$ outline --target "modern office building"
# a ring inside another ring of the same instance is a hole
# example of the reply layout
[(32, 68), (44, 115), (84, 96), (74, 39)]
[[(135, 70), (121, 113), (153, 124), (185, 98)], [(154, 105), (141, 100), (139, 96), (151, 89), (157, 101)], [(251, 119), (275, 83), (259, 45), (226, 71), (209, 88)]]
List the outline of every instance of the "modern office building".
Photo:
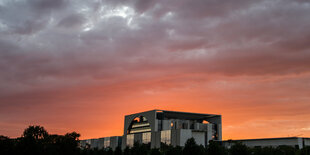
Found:
[(233, 140), (222, 141), (222, 124), (221, 115), (192, 113), (161, 110), (152, 110), (144, 112), (129, 115), (125, 115), (123, 136), (107, 137), (96, 139), (80, 140), (80, 146), (82, 147), (99, 148), (97, 149), (106, 148), (111, 148), (114, 150), (118, 147), (124, 148), (133, 146), (135, 142), (147, 144), (150, 144), (151, 148), (159, 148), (163, 142), (164, 144), (175, 146), (184, 146), (187, 140), (193, 137), (198, 145), (208, 146), (210, 140), (218, 141), (225, 147), (229, 148), (237, 142), (241, 142), (249, 147), (264, 147), (268, 146), (275, 147), (282, 145), (292, 146), (300, 149), (306, 146), (310, 146), (310, 138), (294, 137), (275, 138), (255, 139)]
[(150, 144), (151, 148), (159, 148), (161, 143), (164, 143), (168, 145), (179, 146), (184, 146), (187, 139), (191, 138), (193, 137), (199, 145), (206, 146), (210, 140), (215, 140), (222, 141), (222, 124), (221, 115), (205, 114), (182, 112), (159, 110), (152, 110), (144, 112), (128, 115), (125, 116), (124, 127), (124, 135), (121, 137), (107, 137), (96, 139), (89, 139), (80, 141), (80, 146), (83, 147), (98, 148), (98, 149), (110, 147), (114, 150), (118, 146), (122, 147), (123, 150), (127, 146), (132, 147), (135, 142)]
[(178, 146), (184, 146), (187, 139), (193, 137), (199, 145), (206, 146), (210, 140), (222, 140), (222, 126), (221, 115), (207, 114), (180, 112), (160, 110), (154, 110), (128, 115), (125, 116), (124, 128), (124, 132), (122, 144), (122, 148), (125, 148), (127, 146), (132, 147), (135, 141), (136, 142), (147, 144), (150, 142), (151, 148), (159, 148), (161, 143), (165, 143), (169, 145)]

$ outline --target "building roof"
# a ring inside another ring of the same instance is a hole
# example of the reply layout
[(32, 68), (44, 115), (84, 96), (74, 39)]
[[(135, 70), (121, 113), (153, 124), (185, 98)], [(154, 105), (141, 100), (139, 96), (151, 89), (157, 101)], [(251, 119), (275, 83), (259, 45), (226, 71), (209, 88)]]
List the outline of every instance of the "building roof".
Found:
[(219, 117), (222, 115), (213, 114), (209, 114), (195, 113), (185, 112), (175, 111), (171, 111), (165, 110), (153, 109), (155, 110), (151, 110), (138, 113), (127, 115), (125, 116), (136, 115), (142, 113), (152, 112), (159, 113), (163, 113), (165, 118), (169, 118), (184, 119), (202, 119), (214, 117)]
[(213, 114), (209, 114), (193, 113), (187, 112), (171, 111), (162, 110), (158, 110), (156, 111), (164, 113), (164, 117), (166, 118), (170, 118), (185, 119), (202, 119), (207, 118), (221, 116), (219, 115)]
[(279, 137), (275, 138), (265, 138), (251, 139), (245, 139), (231, 140), (225, 140), (222, 142), (235, 141), (252, 141), (267, 140), (277, 140), (292, 139), (296, 139), (301, 138), (306, 139), (310, 139), (310, 138), (304, 137)]

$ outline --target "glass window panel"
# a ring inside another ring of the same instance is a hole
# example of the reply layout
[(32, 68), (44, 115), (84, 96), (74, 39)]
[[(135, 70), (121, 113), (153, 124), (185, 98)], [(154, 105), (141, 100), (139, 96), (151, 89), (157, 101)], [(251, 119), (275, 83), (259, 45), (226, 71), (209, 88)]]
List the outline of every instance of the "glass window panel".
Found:
[(127, 136), (126, 145), (129, 147), (133, 147), (134, 143), (134, 134), (130, 134), (128, 135)]
[(104, 148), (106, 148), (110, 147), (110, 138), (108, 137), (109, 138), (105, 138), (104, 141)]
[(151, 142), (151, 132), (146, 132), (148, 133), (142, 133), (142, 142), (145, 144), (147, 144)]
[(171, 144), (171, 130), (164, 130), (166, 131), (161, 131), (161, 142), (166, 144), (169, 145)]

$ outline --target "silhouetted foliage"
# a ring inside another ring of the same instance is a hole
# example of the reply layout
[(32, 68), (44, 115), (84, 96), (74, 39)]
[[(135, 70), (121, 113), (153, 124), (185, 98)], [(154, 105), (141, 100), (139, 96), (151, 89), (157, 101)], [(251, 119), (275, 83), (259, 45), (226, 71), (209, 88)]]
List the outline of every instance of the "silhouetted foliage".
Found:
[(308, 147), (304, 147), (302, 150), (301, 148), (301, 155), (310, 155), (310, 146), (306, 146)]
[(131, 149), (128, 147), (127, 147), (124, 149), (124, 153), (122, 154), (127, 155), (131, 155)]
[(132, 154), (135, 155), (145, 155), (149, 154), (150, 150), (150, 145), (148, 144), (141, 144), (137, 142), (135, 142), (133, 147), (131, 149)]
[(231, 155), (249, 155), (250, 153), (248, 147), (240, 142), (235, 142), (235, 144), (231, 147), (230, 152)]
[(302, 149), (298, 149), (298, 146), (294, 147), (289, 146), (267, 147), (258, 147), (250, 148), (239, 142), (235, 142), (231, 141), (231, 148), (228, 149), (222, 146), (220, 142), (210, 141), (207, 147), (197, 145), (194, 138), (188, 139), (184, 147), (168, 145), (162, 143), (160, 149), (151, 149), (150, 144), (145, 144), (135, 143), (132, 148), (127, 147), (123, 150), (118, 146), (114, 151), (110, 148), (104, 148), (100, 149), (87, 146), (83, 148), (79, 147), (79, 140), (80, 134), (74, 132), (63, 135), (55, 135), (49, 134), (42, 126), (29, 126), (23, 133), (21, 137), (15, 139), (11, 139), (8, 137), (0, 135), (0, 155), (28, 155), (26, 154), (35, 155), (310, 155), (310, 147), (305, 147)]
[(188, 139), (183, 150), (183, 155), (191, 155), (193, 154), (198, 155), (202, 155), (206, 152), (205, 151), (204, 147), (201, 147), (197, 145), (194, 138), (189, 138), (191, 139)]
[(161, 153), (159, 149), (153, 148), (155, 149), (151, 149), (150, 154), (151, 155), (161, 155)]
[(0, 136), (0, 155), (13, 155), (11, 154), (22, 155), (28, 154), (35, 155), (65, 155), (69, 154), (74, 155), (81, 153), (79, 147), (78, 148), (79, 143), (78, 139), (80, 135), (76, 132), (68, 133), (64, 135), (49, 135), (47, 131), (43, 127), (39, 126), (30, 126), (26, 129), (25, 129), (21, 137), (14, 139), (9, 139), (8, 137)]
[(114, 155), (122, 155), (122, 152), (121, 147), (117, 147), (114, 152)]
[(179, 146), (173, 147), (172, 146), (168, 149), (170, 150), (167, 150), (166, 155), (183, 155), (183, 148)]
[(217, 142), (213, 141), (210, 141), (206, 151), (208, 155), (226, 155), (227, 153), (227, 152), (226, 148), (221, 145)]
[(0, 135), (0, 155), (5, 154), (12, 154), (14, 151), (14, 144), (13, 140), (12, 140), (5, 136)]

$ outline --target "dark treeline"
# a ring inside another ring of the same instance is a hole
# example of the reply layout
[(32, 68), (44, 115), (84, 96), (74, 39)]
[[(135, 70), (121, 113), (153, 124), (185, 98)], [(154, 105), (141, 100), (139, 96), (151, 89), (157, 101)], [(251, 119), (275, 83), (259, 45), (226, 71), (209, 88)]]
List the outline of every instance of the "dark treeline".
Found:
[(271, 147), (262, 147), (250, 148), (240, 143), (236, 143), (229, 149), (223, 147), (220, 143), (211, 141), (207, 148), (197, 145), (194, 139), (192, 138), (187, 141), (184, 147), (175, 147), (163, 144), (162, 143), (161, 149), (151, 149), (150, 145), (135, 143), (132, 148), (127, 148), (122, 151), (120, 147), (113, 151), (111, 148), (98, 149), (84, 148), (79, 148), (79, 140), (80, 134), (74, 132), (63, 135), (55, 135), (49, 134), (42, 126), (29, 126), (24, 132), (22, 136), (13, 140), (4, 136), (0, 136), (0, 155), (25, 155), (29, 154), (34, 155), (310, 155), (310, 147), (306, 147), (302, 149), (288, 146), (280, 146), (275, 148)]

